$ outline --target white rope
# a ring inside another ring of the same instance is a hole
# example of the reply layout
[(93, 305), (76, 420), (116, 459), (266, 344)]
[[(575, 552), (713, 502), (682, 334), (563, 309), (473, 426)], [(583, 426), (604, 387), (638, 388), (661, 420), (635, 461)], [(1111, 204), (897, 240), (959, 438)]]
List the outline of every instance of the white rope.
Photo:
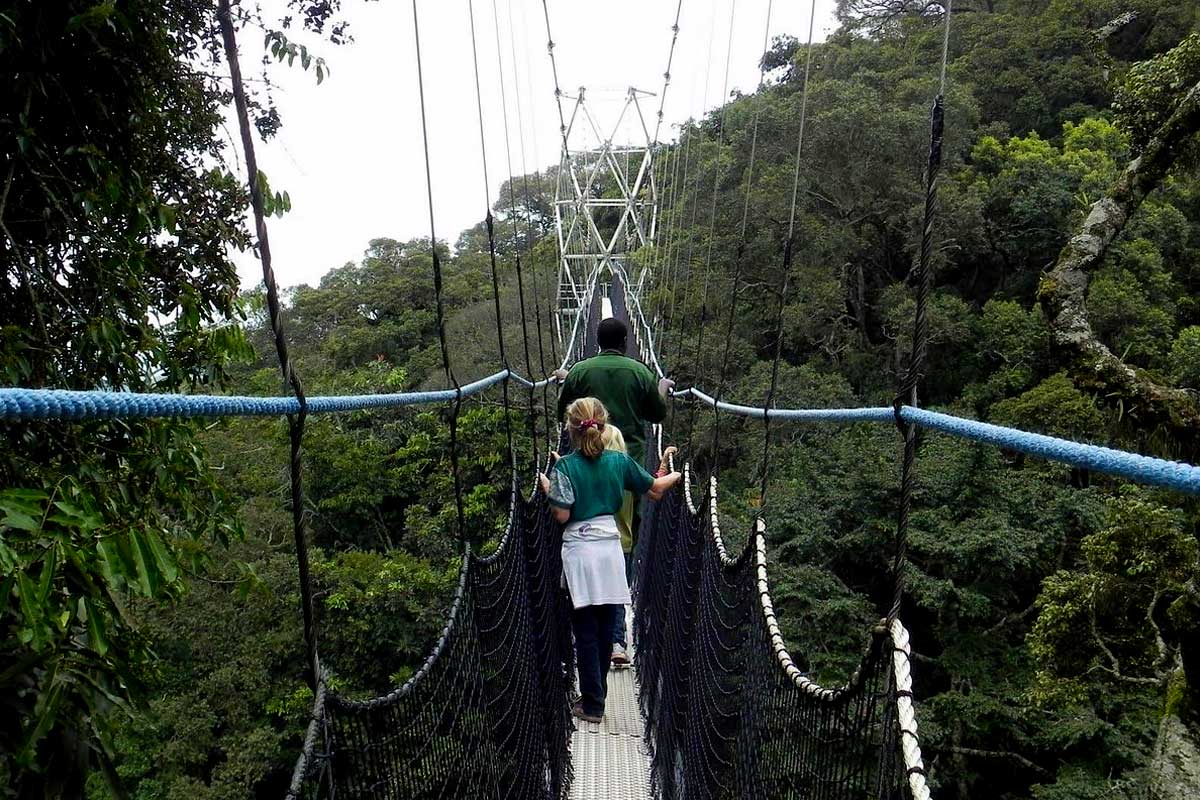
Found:
[(912, 692), (910, 639), (907, 631), (901, 622), (897, 619), (892, 622), (890, 631), (893, 644), (893, 666), (896, 689), (896, 700), (901, 749), (911, 795), (914, 800), (930, 800), (931, 794), (927, 784), (922, 755), (919, 743), (918, 731)]
[(698, 514), (698, 510), (694, 503), (691, 486), (691, 466), (690, 462), (685, 462), (683, 469), (683, 478), (685, 501), (690, 514), (694, 515)]
[[(831, 688), (822, 686), (812, 680), (796, 666), (788, 651), (773, 608), (767, 571), (765, 536), (765, 522), (759, 517), (755, 523), (756, 587), (760, 602), (760, 607), (775, 656), (781, 668), (797, 689), (819, 700), (834, 701), (859, 685), (863, 677), (862, 662), (845, 685)], [(711, 476), (708, 491), (710, 533), (722, 562), (727, 566), (737, 560), (730, 558), (720, 529), (718, 509), (718, 482), (716, 476)], [(700, 511), (694, 504), (691, 488), (691, 463), (685, 462), (683, 479), (686, 505), (693, 516)], [(928, 800), (927, 795), (916, 800)]]
[(729, 558), (727, 550), (720, 527), (717, 500), (717, 475), (711, 475), (709, 483), (709, 506), (710, 530), (719, 556), (722, 563), (727, 566), (732, 564), (734, 560)]

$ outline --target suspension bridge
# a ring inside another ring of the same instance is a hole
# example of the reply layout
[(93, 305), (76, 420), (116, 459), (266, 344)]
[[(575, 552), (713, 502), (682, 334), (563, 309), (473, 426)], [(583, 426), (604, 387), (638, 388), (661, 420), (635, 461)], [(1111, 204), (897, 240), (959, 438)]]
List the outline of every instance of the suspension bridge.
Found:
[[(672, 391), (675, 404), (776, 424), (886, 424), (898, 426), (902, 465), (894, 551), (894, 601), (863, 634), (859, 666), (833, 685), (816, 681), (781, 633), (772, 594), (767, 515), (758, 515), (742, 547), (731, 546), (721, 526), (718, 474), (699, 476), (684, 451), (682, 484), (646, 509), (636, 547), (633, 622), (636, 669), (614, 675), (603, 724), (573, 723), (570, 711), (575, 681), (568, 601), (561, 588), (560, 532), (535, 481), (536, 466), (517, 464), (511, 425), (506, 429), (513, 484), (505, 530), (486, 556), (464, 543), (455, 592), (439, 638), (411, 679), (380, 698), (354, 699), (333, 691), (320, 658), (310, 582), (301, 467), (305, 420), (309, 415), (430, 404), (447, 404), (460, 538), (465, 542), (456, 435), (459, 410), (466, 398), (499, 388), (508, 407), (511, 390), (527, 393), (531, 432), (537, 391), (548, 392), (555, 379), (518, 374), (508, 363), (503, 336), (493, 218), (486, 213), (501, 369), (465, 385), (454, 374), (445, 335), (441, 264), (432, 251), (437, 323), (447, 388), (434, 391), (330, 397), (307, 397), (290, 361), (258, 183), (249, 181), (277, 352), (290, 397), (251, 397), (0, 388), (0, 419), (34, 421), (146, 417), (280, 416), (289, 418), (293, 519), (310, 681), (316, 698), (287, 798), (855, 798), (930, 798), (917, 725), (909, 636), (901, 617), (906, 536), (920, 430), (925, 428), (1182, 492), (1200, 495), (1200, 467), (1012, 429), (921, 409), (916, 402), (927, 343), (924, 319), (942, 133), (945, 56), (943, 44), (941, 87), (933, 100), (913, 353), (892, 407), (829, 409), (786, 408), (777, 396), (778, 348), (770, 392), (763, 406), (732, 404), (723, 397), (729, 363), (728, 339), (717, 388), (693, 386)], [(697, 275), (679, 275), (669, 256), (654, 267), (636, 263), (631, 254), (650, 243), (669, 254), (679, 242), (659, 225), (658, 192), (662, 176), (678, 174), (680, 153), (659, 143), (662, 99), (654, 126), (648, 125), (641, 105), (651, 94), (630, 88), (621, 115), (637, 118), (646, 142), (617, 148), (580, 93), (569, 97), (556, 87), (562, 144), (555, 212), (560, 261), (555, 313), (545, 321), (561, 351), (560, 369), (596, 352), (597, 323), (606, 312), (627, 322), (638, 357), (665, 378), (663, 341), (677, 335), (643, 305), (651, 286), (706, 292)], [(249, 175), (257, 174), (227, 1), (219, 14), (231, 67)], [(792, 216), (783, 244), (780, 315), (794, 256), (794, 188)], [(648, 456), (656, 464), (673, 431), (655, 425)], [(599, 148), (575, 148), (571, 135), (578, 123), (600, 138)], [(764, 435), (762, 495), (766, 496), (771, 439)], [(796, 149), (797, 176), (803, 152), (803, 111)], [(672, 28), (671, 54), (679, 33), (679, 3)], [(750, 182), (740, 231), (744, 245)], [(737, 305), (736, 290), (728, 312), (732, 324)], [(670, 82), (670, 56), (662, 96)], [(522, 281), (519, 253), (513, 266)]]

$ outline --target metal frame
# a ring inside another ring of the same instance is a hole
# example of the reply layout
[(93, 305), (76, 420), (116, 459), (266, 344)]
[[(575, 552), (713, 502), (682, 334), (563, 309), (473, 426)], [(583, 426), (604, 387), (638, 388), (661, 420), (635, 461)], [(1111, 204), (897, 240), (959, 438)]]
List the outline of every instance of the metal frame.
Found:
[[(604, 284), (603, 270), (611, 272), (613, 264), (623, 265), (627, 254), (654, 241), (657, 230), (657, 186), (653, 168), (654, 144), (638, 99), (657, 95), (629, 86), (620, 112), (606, 137), (587, 101), (586, 88), (581, 87), (577, 96), (560, 95), (575, 102), (570, 117), (563, 130), (563, 143), (554, 200), (555, 220), (560, 256), (558, 275), (558, 312), (554, 328), (561, 343), (568, 322), (585, 302), (589, 280), (596, 274)], [(636, 120), (646, 143), (614, 144), (614, 139), (628, 118)], [(601, 230), (597, 222), (597, 212), (621, 208), (621, 213), (611, 233)], [(600, 145), (594, 148), (574, 147), (574, 142), (590, 134)], [(639, 289), (645, 273), (638, 276)]]

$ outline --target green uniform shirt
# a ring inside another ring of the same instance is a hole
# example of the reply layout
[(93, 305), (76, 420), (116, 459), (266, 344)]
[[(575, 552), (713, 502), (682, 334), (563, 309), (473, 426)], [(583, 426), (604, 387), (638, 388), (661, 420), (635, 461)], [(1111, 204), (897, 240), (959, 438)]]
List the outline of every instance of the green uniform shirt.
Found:
[(665, 403), (657, 390), (657, 381), (649, 368), (641, 362), (609, 349), (596, 356), (577, 362), (570, 370), (563, 384), (558, 401), (558, 417), (563, 420), (568, 404), (581, 397), (595, 397), (603, 403), (609, 414), (609, 422), (621, 430), (632, 458), (640, 464), (645, 460), (645, 424), (661, 422), (666, 416), (667, 411)]
[(551, 478), (551, 487), (548, 498), (551, 505), (571, 511), (570, 521), (582, 521), (605, 515), (615, 515), (621, 510), (626, 490), (640, 496), (652, 487), (654, 480), (647, 471), (626, 454), (605, 449), (597, 459), (589, 459), (577, 452), (558, 460)]

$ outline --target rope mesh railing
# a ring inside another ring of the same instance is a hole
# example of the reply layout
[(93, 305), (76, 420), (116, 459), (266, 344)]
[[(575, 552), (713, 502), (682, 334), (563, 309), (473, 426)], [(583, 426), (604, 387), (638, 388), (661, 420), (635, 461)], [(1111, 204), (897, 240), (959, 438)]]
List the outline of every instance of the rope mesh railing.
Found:
[(652, 755), (651, 783), (655, 798), (886, 798), (898, 796), (902, 778), (897, 766), (897, 727), (890, 638), (883, 627), (873, 632), (860, 666), (845, 685), (828, 689), (814, 682), (791, 660), (775, 618), (767, 575), (765, 531), (760, 525), (741, 552), (733, 556), (726, 550), (716, 514), (716, 479), (699, 508), (690, 507), (689, 490), (674, 490), (652, 507), (638, 543), (635, 618), (641, 707), (646, 718), (646, 741)]
[(530, 500), (516, 497), (507, 533), (495, 553), (486, 558), (467, 552), (463, 559), (457, 592), (441, 637), (425, 663), (405, 685), (382, 697), (359, 702), (325, 692), (315, 715), (316, 735), (306, 744), (289, 797), (460, 798), (564, 798), (570, 784), (568, 696), (571, 655), (568, 615), (558, 585), (561, 563), (555, 527), (540, 493)]
[[(639, 702), (646, 721), (645, 738), (651, 757), (651, 787), (654, 797), (705, 800), (720, 798), (888, 798), (901, 796), (907, 780), (911, 797), (928, 798), (913, 712), (907, 633), (899, 621), (873, 629), (858, 667), (843, 686), (825, 687), (812, 680), (791, 657), (775, 616), (767, 569), (765, 524), (760, 518), (742, 551), (731, 555), (722, 536), (717, 509), (717, 480), (714, 475), (700, 504), (694, 501), (690, 465), (684, 465), (684, 485), (649, 507), (637, 544), (634, 630), (638, 648)], [(651, 333), (635, 297), (627, 294), (622, 276), (613, 276), (613, 311), (626, 313), (640, 355), (646, 358)], [(663, 452), (660, 437), (653, 461)]]
[[(421, 668), (401, 687), (384, 696), (364, 701), (350, 700), (329, 692), (325, 674), (319, 680), (312, 717), (287, 800), (342, 797), (401, 798), (563, 798), (571, 784), (569, 698), (572, 687), (573, 660), (568, 611), (560, 586), (561, 544), (542, 493), (519, 498), (515, 472), (507, 530), (491, 557), (479, 557), (467, 549), (460, 569), (458, 587), (440, 638)], [(574, 324), (564, 365), (594, 348), (594, 301), (582, 306)], [(423, 393), (444, 401), (449, 394), (465, 394), (471, 383), (460, 392)], [(537, 385), (505, 370), (501, 379), (512, 378), (531, 386)], [(596, 295), (594, 276), (588, 291)]]
[[(573, 687), (573, 654), (568, 608), (561, 586), (561, 540), (544, 495), (536, 491), (528, 498), (519, 496), (515, 479), (506, 531), (493, 554), (485, 558), (465, 550), (457, 590), (440, 637), (423, 666), (401, 687), (382, 697), (356, 701), (329, 691), (322, 675), (305, 746), (298, 760), (288, 800), (319, 800), (325, 798), (486, 798), (526, 800), (566, 798), (571, 785), (569, 696)], [(581, 308), (568, 349), (568, 359), (594, 352), (598, 294), (591, 282), (592, 299)]]

